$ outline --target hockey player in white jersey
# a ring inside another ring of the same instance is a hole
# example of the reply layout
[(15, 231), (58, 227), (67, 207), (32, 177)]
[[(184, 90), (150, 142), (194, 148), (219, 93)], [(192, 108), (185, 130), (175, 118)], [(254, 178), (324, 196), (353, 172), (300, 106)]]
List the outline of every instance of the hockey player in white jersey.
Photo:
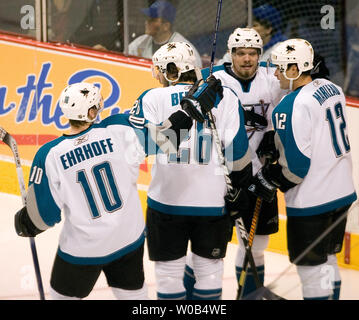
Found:
[[(276, 153), (273, 140), (274, 132), (272, 127), (271, 116), (274, 107), (286, 92), (280, 88), (278, 79), (274, 76), (275, 68), (267, 66), (266, 63), (259, 63), (263, 48), (262, 40), (258, 32), (251, 28), (236, 28), (228, 38), (228, 50), (231, 54), (232, 63), (225, 63), (220, 66), (215, 66), (212, 75), (221, 80), (223, 86), (231, 88), (237, 95), (245, 111), (246, 127), (250, 146), (252, 153), (253, 175), (257, 173), (262, 164), (263, 159), (269, 157), (271, 161), (276, 161)], [(277, 197), (271, 202), (262, 202), (256, 233), (252, 248), (252, 252), (261, 281), (263, 282), (265, 269), (264, 258), (264, 251), (267, 247), (269, 240), (269, 235), (278, 231), (278, 212)], [(237, 224), (236, 229), (239, 241), (235, 265), (237, 281), (239, 281), (245, 255), (245, 249), (239, 237), (239, 229)], [(256, 196), (250, 193), (251, 204), (247, 213), (242, 215), (247, 231), (249, 232), (256, 202)], [(243, 291), (240, 295), (244, 296), (256, 289), (253, 273), (249, 267)], [(189, 260), (185, 277), (186, 287), (190, 292), (192, 268)], [(208, 69), (204, 69), (202, 72), (204, 80), (208, 75)]]
[[(193, 126), (187, 140), (182, 142), (178, 152), (168, 155), (158, 154), (152, 169), (152, 178), (148, 192), (147, 225), (148, 231), (147, 240), (150, 260), (155, 261), (155, 269), (158, 299), (186, 299), (183, 278), (187, 248), (190, 241), (193, 254), (193, 265), (197, 280), (193, 294), (194, 299), (220, 299), (222, 292), (223, 260), (228, 243), (231, 239), (233, 226), (230, 218), (225, 209), (226, 187), (222, 169), (219, 163), (217, 151), (213, 144), (207, 117), (203, 124), (197, 123)], [(195, 58), (192, 47), (186, 43), (174, 42), (162, 46), (154, 55), (152, 60), (157, 73), (156, 77), (165, 85), (169, 83), (168, 87), (151, 89), (141, 94), (134, 107), (134, 114), (139, 114), (154, 123), (159, 124), (186, 103), (186, 95), (200, 75), (195, 66)], [(251, 177), (251, 164), (247, 138), (244, 125), (243, 112), (237, 97), (230, 89), (221, 87), (219, 79), (211, 78), (207, 84), (218, 88), (213, 97), (215, 106), (213, 113), (227, 162), (232, 171), (230, 176), (235, 187), (247, 186)], [(246, 205), (246, 199), (236, 199)]]
[[(184, 108), (170, 115), (169, 119), (165, 119), (161, 126), (156, 126), (135, 115), (118, 114), (107, 118), (95, 124), (94, 121), (103, 108), (103, 101), (99, 88), (92, 84), (83, 82), (70, 85), (64, 89), (60, 97), (59, 104), (65, 116), (70, 121), (70, 132), (42, 146), (36, 154), (31, 167), (26, 205), (15, 216), (15, 228), (19, 236), (33, 237), (60, 222), (63, 210), (64, 223), (52, 272), (50, 293), (53, 299), (80, 299), (89, 295), (102, 270), (117, 299), (147, 299), (147, 289), (144, 282), (143, 257), (145, 230), (143, 215), (136, 185), (140, 165), (146, 154), (156, 153), (158, 148), (164, 151), (176, 150), (180, 130), (191, 128), (193, 121), (189, 114), (199, 121), (205, 120), (194, 98)], [(208, 112), (208, 106), (203, 112)]]
[[(277, 66), (276, 74), (283, 89), (291, 89), (291, 93), (284, 97), (274, 111), (272, 116), (275, 132), (275, 144), (279, 152), (278, 163), (262, 167), (258, 172), (251, 189), (256, 193), (271, 201), (277, 187), (285, 193), (287, 216), (287, 234), (289, 258), (296, 266), (302, 285), (303, 299), (339, 299), (341, 281), (335, 254), (341, 251), (345, 229), (347, 212), (352, 203), (357, 199), (352, 177), (352, 164), (350, 146), (347, 133), (346, 112), (346, 100), (341, 88), (328, 80), (321, 78), (313, 80), (310, 74), (313, 64), (314, 51), (310, 43), (302, 39), (290, 39), (280, 44), (271, 54), (272, 63)], [(313, 248), (309, 247), (331, 226), (335, 228)], [(328, 280), (327, 268), (334, 275), (332, 288), (326, 284)]]

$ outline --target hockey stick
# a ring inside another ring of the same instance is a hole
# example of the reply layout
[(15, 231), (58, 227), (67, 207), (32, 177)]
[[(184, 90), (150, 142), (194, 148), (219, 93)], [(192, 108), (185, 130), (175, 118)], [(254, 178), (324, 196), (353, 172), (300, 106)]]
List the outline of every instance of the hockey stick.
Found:
[[(227, 189), (227, 193), (233, 192), (234, 188), (233, 188), (231, 180), (229, 176), (229, 171), (225, 163), (225, 159), (222, 150), (222, 148), (215, 122), (211, 109), (207, 114), (209, 118), (209, 122), (211, 131), (214, 138), (215, 145), (217, 150), (217, 152), (221, 167), (223, 168), (226, 185)], [(214, 62), (216, 49), (217, 35), (219, 27), (219, 24), (222, 4), (222, 0), (219, 0), (218, 3), (217, 8), (215, 28), (214, 38), (212, 46), (211, 62), (210, 63), (209, 77), (212, 75), (213, 71)]]
[(295, 265), (301, 260), (324, 238), (340, 223), (346, 218), (349, 212), (349, 207), (346, 212), (342, 213), (340, 217), (336, 219), (336, 221), (332, 224), (317, 238), (299, 255), (295, 258), (291, 264), (273, 280), (267, 287), (269, 288), (273, 288), (275, 283), (282, 277)]
[[(226, 165), (224, 156), (222, 150), (221, 144), (217, 130), (215, 125), (215, 121), (213, 115), (211, 111), (207, 113), (209, 120), (212, 135), (213, 135), (216, 148), (220, 164), (223, 170), (226, 184), (227, 194), (231, 194), (234, 190), (231, 180), (229, 176), (229, 171)], [(256, 288), (264, 287), (260, 280), (257, 271), (251, 250), (251, 246), (248, 246), (248, 241), (249, 237), (243, 222), (242, 218), (238, 218), (236, 222), (239, 226), (240, 234), (242, 240), (246, 251), (246, 255), (252, 268), (254, 277), (256, 284)], [(209, 76), (211, 76), (213, 72), (214, 61), (216, 48), (217, 32), (218, 34), (220, 16), (222, 4), (222, 0), (219, 0), (218, 2), (216, 18), (214, 38), (212, 46), (211, 62), (210, 65)]]
[[(295, 265), (311, 250), (324, 238), (340, 223), (346, 218), (349, 212), (349, 208), (346, 212), (342, 213), (340, 217), (332, 224), (317, 238), (298, 256), (294, 260), (287, 268), (283, 271), (269, 284), (266, 287), (260, 288), (251, 293), (247, 296), (245, 296), (243, 300), (279, 300), (283, 299), (283, 298), (273, 293), (270, 289), (274, 287), (275, 283), (281, 278)], [(288, 290), (284, 293), (290, 292), (293, 288)], [(309, 281), (308, 277), (305, 281)]]
[(222, 4), (222, 0), (219, 0), (218, 2), (217, 9), (215, 27), (214, 40), (213, 40), (211, 57), (210, 66), (209, 75), (212, 75), (214, 63), (216, 49), (217, 37), (219, 26), (220, 17)]
[[(26, 191), (21, 163), (16, 141), (6, 130), (0, 127), (0, 141), (2, 141), (11, 148), (14, 157), (20, 190), (22, 201), (22, 203), (25, 207), (26, 203)], [(39, 264), (36, 247), (34, 238), (30, 237), (30, 243), (35, 272), (39, 294), (41, 300), (45, 300), (44, 292), (42, 282)]]
[[(261, 210), (262, 203), (262, 199), (259, 197), (257, 197), (253, 216), (249, 234), (248, 247), (252, 248), (255, 233), (257, 228), (260, 210)], [(246, 278), (249, 261), (247, 254), (246, 253), (244, 260), (240, 276), (238, 283), (238, 290), (236, 300), (241, 300), (243, 295), (243, 291)], [(264, 167), (268, 162), (269, 160), (266, 156), (265, 158)]]
[[(257, 227), (260, 210), (261, 210), (262, 200), (260, 197), (257, 197), (256, 203), (249, 234), (249, 237), (247, 245), (250, 248), (252, 248), (253, 240), (254, 240), (254, 236)], [(247, 271), (249, 262), (249, 258), (247, 254), (246, 253), (244, 260), (239, 280), (238, 285), (238, 290), (236, 300), (238, 300), (242, 299), (244, 286), (247, 274)]]

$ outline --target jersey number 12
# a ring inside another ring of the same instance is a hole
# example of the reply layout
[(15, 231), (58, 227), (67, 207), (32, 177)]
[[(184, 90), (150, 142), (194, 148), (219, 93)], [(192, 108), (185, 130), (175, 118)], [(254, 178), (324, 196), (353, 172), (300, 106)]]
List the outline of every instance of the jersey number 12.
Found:
[(333, 117), (331, 109), (329, 108), (326, 109), (326, 119), (328, 122), (329, 127), (332, 139), (333, 148), (336, 155), (336, 157), (341, 157), (343, 154), (341, 149), (338, 143), (338, 140), (335, 125), (335, 121), (340, 121), (339, 125), (340, 133), (343, 144), (346, 153), (350, 151), (350, 146), (347, 134), (346, 133), (346, 122), (344, 117), (342, 105), (341, 103), (337, 103), (334, 107), (335, 118)]

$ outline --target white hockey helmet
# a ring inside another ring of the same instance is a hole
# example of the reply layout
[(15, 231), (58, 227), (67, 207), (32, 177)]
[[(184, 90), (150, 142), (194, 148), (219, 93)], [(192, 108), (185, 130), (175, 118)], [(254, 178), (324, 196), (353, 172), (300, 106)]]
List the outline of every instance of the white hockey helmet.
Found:
[(229, 36), (227, 44), (229, 51), (229, 53), (231, 53), (233, 48), (255, 48), (260, 49), (260, 56), (263, 52), (263, 42), (261, 37), (257, 31), (255, 29), (251, 28), (236, 28), (230, 36)]
[[(153, 64), (156, 69), (157, 67), (159, 71), (164, 74), (166, 80), (171, 82), (179, 80), (181, 74), (192, 70), (196, 70), (196, 58), (194, 52), (194, 50), (191, 45), (185, 42), (169, 42), (158, 49), (154, 54), (152, 58)], [(178, 70), (178, 78), (175, 80), (168, 80), (166, 72), (168, 63), (174, 63)]]
[(60, 107), (66, 118), (73, 120), (76, 120), (90, 122), (92, 122), (96, 119), (88, 119), (88, 110), (95, 106), (100, 114), (103, 108), (103, 99), (101, 94), (100, 89), (93, 84), (84, 82), (79, 83), (75, 83), (68, 86), (63, 90), (60, 96), (59, 103)]
[[(301, 39), (290, 39), (280, 43), (275, 47), (271, 53), (271, 60), (272, 64), (278, 66), (280, 71), (284, 73), (285, 78), (289, 80), (297, 80), (302, 73), (303, 72), (313, 69), (314, 51), (311, 45), (307, 40)], [(297, 78), (288, 78), (286, 74), (287, 69), (289, 64), (296, 64), (299, 70), (299, 74)]]

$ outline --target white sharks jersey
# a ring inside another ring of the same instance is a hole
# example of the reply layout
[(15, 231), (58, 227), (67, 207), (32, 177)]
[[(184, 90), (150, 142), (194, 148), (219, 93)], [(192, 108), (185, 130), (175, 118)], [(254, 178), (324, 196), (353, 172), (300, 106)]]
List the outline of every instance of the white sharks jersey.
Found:
[(140, 165), (145, 156), (144, 138), (147, 138), (148, 130), (137, 123), (133, 124), (129, 115), (119, 114), (105, 119), (101, 122), (76, 135), (64, 135), (41, 147), (34, 158), (31, 169), (27, 199), (27, 207), (30, 218), (38, 229), (45, 230), (61, 220), (61, 210), (65, 219), (59, 241), (58, 255), (67, 261), (76, 264), (101, 264), (110, 262), (138, 248), (144, 241), (144, 219), (136, 185)]
[[(157, 154), (152, 170), (152, 179), (148, 192), (148, 206), (158, 211), (170, 214), (202, 216), (210, 216), (221, 215), (225, 213), (224, 204), (224, 197), (226, 193), (226, 187), (222, 168), (219, 163), (216, 149), (212, 137), (211, 131), (207, 120), (203, 124), (195, 122), (186, 140), (180, 144), (178, 153), (166, 154)], [(228, 88), (224, 88), (224, 97), (216, 107), (212, 109), (219, 135), (228, 163), (235, 171), (239, 171), (249, 164), (251, 156), (248, 147), (248, 141), (244, 125), (243, 112), (236, 95)], [(146, 91), (140, 96), (135, 105), (138, 110), (137, 114), (156, 124), (159, 124), (180, 108), (180, 101), (186, 94), (192, 85), (179, 83), (165, 88), (157, 88)]]
[(297, 89), (286, 96), (274, 110), (272, 118), (275, 130), (275, 142), (280, 154), (279, 163), (282, 167), (282, 172), (285, 178), (297, 185), (286, 192), (285, 197), (287, 209), (287, 215), (292, 216), (314, 215), (330, 211), (352, 203), (357, 198), (353, 184), (351, 155), (346, 124), (346, 100), (341, 88), (326, 79), (317, 79), (306, 85)]
[[(268, 125), (267, 127), (262, 126), (250, 127), (246, 127), (249, 140), (249, 144), (252, 151), (253, 174), (255, 174), (262, 166), (256, 154), (256, 151), (266, 131), (272, 130), (271, 116), (273, 109), (284, 95), (286, 94), (286, 91), (280, 89), (279, 82), (275, 76), (274, 77), (275, 68), (271, 67), (267, 68), (265, 63), (260, 63), (256, 75), (252, 81), (250, 81), (246, 87), (237, 79), (230, 74), (231, 65), (229, 62), (213, 68), (213, 75), (217, 78), (221, 80), (223, 86), (226, 86), (232, 89), (237, 95), (244, 109), (255, 112), (263, 116), (267, 119)], [(208, 76), (208, 69), (202, 69), (202, 75), (205, 80)]]

